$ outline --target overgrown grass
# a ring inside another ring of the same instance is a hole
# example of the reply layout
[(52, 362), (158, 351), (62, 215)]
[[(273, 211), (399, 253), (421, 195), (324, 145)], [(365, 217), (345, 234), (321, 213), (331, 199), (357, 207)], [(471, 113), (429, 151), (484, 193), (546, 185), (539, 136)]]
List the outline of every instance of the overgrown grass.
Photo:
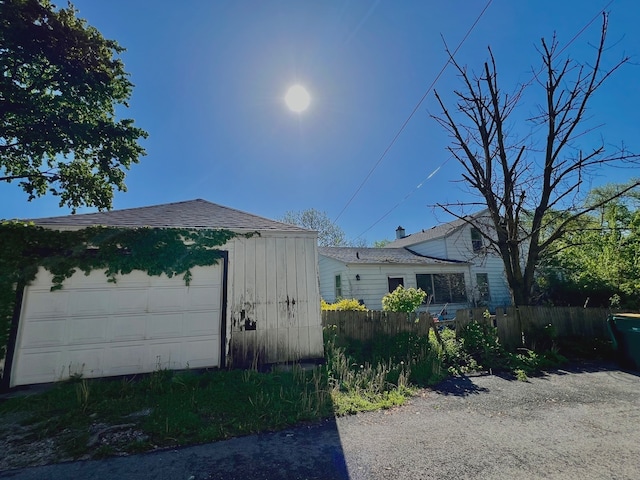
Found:
[[(512, 353), (505, 351), (497, 340), (496, 331), (472, 323), (458, 339), (452, 330), (442, 330), (440, 343), (432, 332), (428, 337), (405, 333), (392, 337), (378, 336), (374, 341), (366, 343), (338, 338), (333, 329), (325, 332), (326, 363), (309, 370), (293, 365), (266, 373), (255, 370), (221, 370), (201, 372), (157, 371), (149, 375), (122, 379), (74, 379), (59, 384), (42, 394), (10, 399), (0, 403), (0, 416), (18, 413), (24, 424), (31, 425), (30, 434), (34, 440), (56, 436), (61, 458), (77, 458), (88, 454), (95, 457), (111, 455), (118, 452), (139, 452), (161, 447), (208, 442), (253, 433), (277, 430), (303, 422), (316, 421), (333, 416), (392, 407), (405, 403), (419, 388), (441, 382), (446, 376), (488, 369), (511, 371), (516, 378), (523, 380), (541, 369), (558, 364), (564, 359), (554, 350), (541, 354), (528, 350)], [(101, 433), (115, 426), (135, 433), (111, 442), (104, 442)]]
[(99, 424), (114, 425), (131, 424), (144, 433), (142, 442), (121, 446), (126, 451), (132, 450), (138, 451), (157, 447), (207, 442), (247, 434), (280, 429), (289, 425), (330, 416), (333, 412), (327, 378), (320, 367), (308, 372), (294, 366), (290, 371), (268, 373), (234, 370), (229, 371), (185, 372), (159, 371), (141, 378), (114, 380), (109, 379), (77, 380), (61, 383), (48, 392), (38, 395), (10, 399), (0, 404), (0, 414), (20, 411), (29, 413), (27, 423), (38, 424), (36, 435), (40, 438), (51, 437), (62, 432), (61, 455), (76, 457), (89, 451), (91, 425)]

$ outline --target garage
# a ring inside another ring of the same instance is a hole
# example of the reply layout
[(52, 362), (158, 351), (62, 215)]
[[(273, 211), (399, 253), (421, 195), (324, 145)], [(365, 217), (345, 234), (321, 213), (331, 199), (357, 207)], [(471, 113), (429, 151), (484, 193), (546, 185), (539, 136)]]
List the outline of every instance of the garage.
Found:
[(86, 378), (143, 373), (163, 369), (220, 367), (221, 344), (222, 282), (223, 264), (210, 267), (193, 269), (193, 278), (188, 288), (181, 277), (149, 276), (139, 270), (118, 278), (117, 283), (107, 282), (103, 273), (95, 270), (87, 276), (80, 272), (67, 281), (61, 291), (51, 291), (51, 274), (41, 268), (35, 281), (25, 289), (12, 376), (12, 386), (56, 381), (75, 376)]
[(39, 227), (61, 231), (97, 226), (131, 229), (222, 229), (232, 231), (235, 236), (217, 248), (221, 256), (215, 264), (190, 268), (189, 282), (181, 275), (151, 274), (138, 270), (109, 277), (103, 269), (91, 270), (89, 274), (79, 271), (64, 280), (59, 290), (52, 274), (42, 267), (18, 295), (2, 380), (3, 388), (64, 380), (73, 377), (89, 378), (147, 373), (162, 369), (238, 367), (296, 361), (318, 360), (324, 356), (317, 276), (317, 232), (278, 222), (198, 199), (190, 201), (130, 209), (31, 220)]

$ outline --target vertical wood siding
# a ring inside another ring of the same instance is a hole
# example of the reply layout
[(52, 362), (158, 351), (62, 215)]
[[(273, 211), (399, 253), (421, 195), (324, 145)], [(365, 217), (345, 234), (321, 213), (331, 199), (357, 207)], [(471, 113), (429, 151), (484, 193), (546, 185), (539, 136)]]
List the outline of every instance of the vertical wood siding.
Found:
[(229, 364), (236, 367), (323, 358), (323, 348), (318, 279), (316, 239), (312, 236), (289, 236), (267, 233), (253, 238), (237, 238), (233, 240), (233, 247), (229, 249), (229, 298), (228, 302), (229, 336)]

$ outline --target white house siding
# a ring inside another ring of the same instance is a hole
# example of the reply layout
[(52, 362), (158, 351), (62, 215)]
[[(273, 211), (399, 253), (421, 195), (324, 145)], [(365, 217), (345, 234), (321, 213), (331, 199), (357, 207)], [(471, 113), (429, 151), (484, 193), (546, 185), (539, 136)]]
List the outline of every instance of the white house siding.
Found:
[(319, 255), (318, 259), (319, 271), (319, 279), (320, 295), (326, 302), (333, 303), (337, 300), (335, 293), (335, 276), (340, 274), (345, 281), (342, 286), (344, 298), (352, 298), (344, 273), (345, 265), (341, 262), (334, 259)]
[(497, 307), (508, 306), (512, 305), (510, 290), (505, 276), (503, 263), (501, 258), (497, 257), (493, 254), (487, 254), (479, 264), (475, 264), (471, 266), (471, 274), (474, 282), (473, 286), (476, 288), (475, 280), (478, 273), (486, 273), (488, 279), (490, 300), (488, 306), (489, 309), (493, 310)]
[[(492, 310), (499, 306), (511, 305), (511, 294), (504, 273), (504, 268), (502, 260), (494, 251), (484, 249), (480, 252), (474, 252), (471, 239), (471, 225), (464, 225), (446, 236), (432, 239), (405, 247), (419, 254), (440, 258), (464, 261), (470, 263), (470, 281), (466, 283), (470, 299), (478, 300), (479, 293), (476, 274), (481, 273), (487, 274), (490, 298), (487, 307)], [(484, 240), (485, 246), (488, 241)], [(489, 227), (486, 231), (491, 231)]]
[[(331, 303), (336, 301), (334, 290), (334, 281), (335, 275), (341, 274), (342, 281), (343, 297), (361, 300), (368, 309), (375, 310), (382, 310), (382, 297), (388, 293), (388, 277), (402, 277), (405, 288), (416, 287), (416, 274), (464, 273), (466, 286), (470, 285), (470, 278), (468, 265), (432, 265), (428, 266), (408, 265), (345, 264), (339, 261), (320, 255), (321, 287), (325, 301)], [(468, 303), (447, 306), (447, 311), (454, 312), (458, 308), (468, 308)], [(437, 313), (444, 307), (443, 303), (429, 306), (429, 311)], [(361, 280), (355, 279), (357, 274)], [(425, 310), (425, 306), (420, 310)]]
[(322, 358), (324, 354), (320, 310), (320, 298), (318, 285), (317, 250), (315, 235), (263, 232), (260, 236), (234, 238), (228, 246), (229, 256), (227, 319), (228, 317), (229, 363), (233, 366), (245, 366), (254, 363), (269, 363)]
[(437, 238), (429, 241), (414, 245), (411, 245), (406, 248), (417, 253), (421, 255), (429, 256), (437, 258), (445, 259), (450, 258), (457, 259), (457, 257), (447, 257), (447, 244), (444, 238)]
[[(504, 266), (501, 258), (494, 252), (486, 248), (479, 252), (474, 252), (471, 239), (471, 225), (465, 225), (446, 237), (446, 244), (447, 258), (467, 261), (471, 263), (471, 267), (470, 271), (472, 282), (466, 286), (471, 289), (470, 293), (473, 298), (477, 298), (478, 292), (476, 277), (477, 273), (486, 273), (488, 277), (490, 300), (487, 306), (492, 310), (499, 306), (511, 305), (511, 297), (509, 289), (504, 273)], [(486, 246), (488, 242), (484, 239), (484, 245)]]
[(180, 369), (219, 366), (221, 361), (221, 319), (223, 264), (193, 268), (191, 285), (187, 287), (182, 277), (151, 276), (139, 271), (117, 277), (117, 283), (108, 282), (102, 271), (93, 271), (87, 276), (82, 272), (78, 272), (64, 282), (64, 289), (51, 291), (52, 275), (42, 267), (31, 285), (25, 288), (11, 376), (11, 386), (58, 381), (77, 374), (87, 378), (151, 372), (158, 369)]

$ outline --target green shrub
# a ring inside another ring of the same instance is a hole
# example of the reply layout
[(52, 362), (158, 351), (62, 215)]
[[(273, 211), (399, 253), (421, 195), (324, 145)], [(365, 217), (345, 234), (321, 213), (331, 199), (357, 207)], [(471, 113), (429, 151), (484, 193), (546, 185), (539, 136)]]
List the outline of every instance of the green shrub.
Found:
[[(508, 352), (499, 342), (496, 328), (488, 324), (473, 322), (464, 327), (460, 336), (462, 340), (464, 355), (468, 355), (476, 361), (478, 369), (482, 369), (512, 372), (518, 380), (526, 381), (528, 376), (536, 374), (543, 370), (556, 367), (566, 362), (566, 358), (559, 354), (557, 347), (553, 346), (548, 349), (535, 351), (527, 348), (520, 348), (517, 353)], [(554, 333), (550, 328), (541, 329), (542, 334), (550, 339)]]
[(480, 368), (501, 370), (509, 368), (509, 362), (508, 355), (506, 351), (499, 341), (497, 332), (497, 328), (485, 323), (471, 322), (464, 327), (461, 332), (460, 337), (462, 339), (464, 351), (474, 359)]
[(382, 298), (383, 311), (413, 313), (419, 308), (424, 301), (427, 294), (421, 289), (410, 288), (406, 289), (400, 284), (394, 291), (387, 294)]
[(321, 310), (326, 311), (367, 311), (367, 308), (363, 305), (356, 299), (341, 299), (336, 302), (332, 304), (328, 303), (321, 298)]
[(442, 367), (450, 374), (455, 375), (465, 374), (469, 372), (480, 370), (480, 367), (475, 359), (464, 349), (464, 342), (456, 337), (455, 329), (445, 328), (440, 331), (441, 344), (437, 339), (434, 332), (430, 331), (430, 341), (434, 350), (438, 353), (438, 357), (442, 363)]

